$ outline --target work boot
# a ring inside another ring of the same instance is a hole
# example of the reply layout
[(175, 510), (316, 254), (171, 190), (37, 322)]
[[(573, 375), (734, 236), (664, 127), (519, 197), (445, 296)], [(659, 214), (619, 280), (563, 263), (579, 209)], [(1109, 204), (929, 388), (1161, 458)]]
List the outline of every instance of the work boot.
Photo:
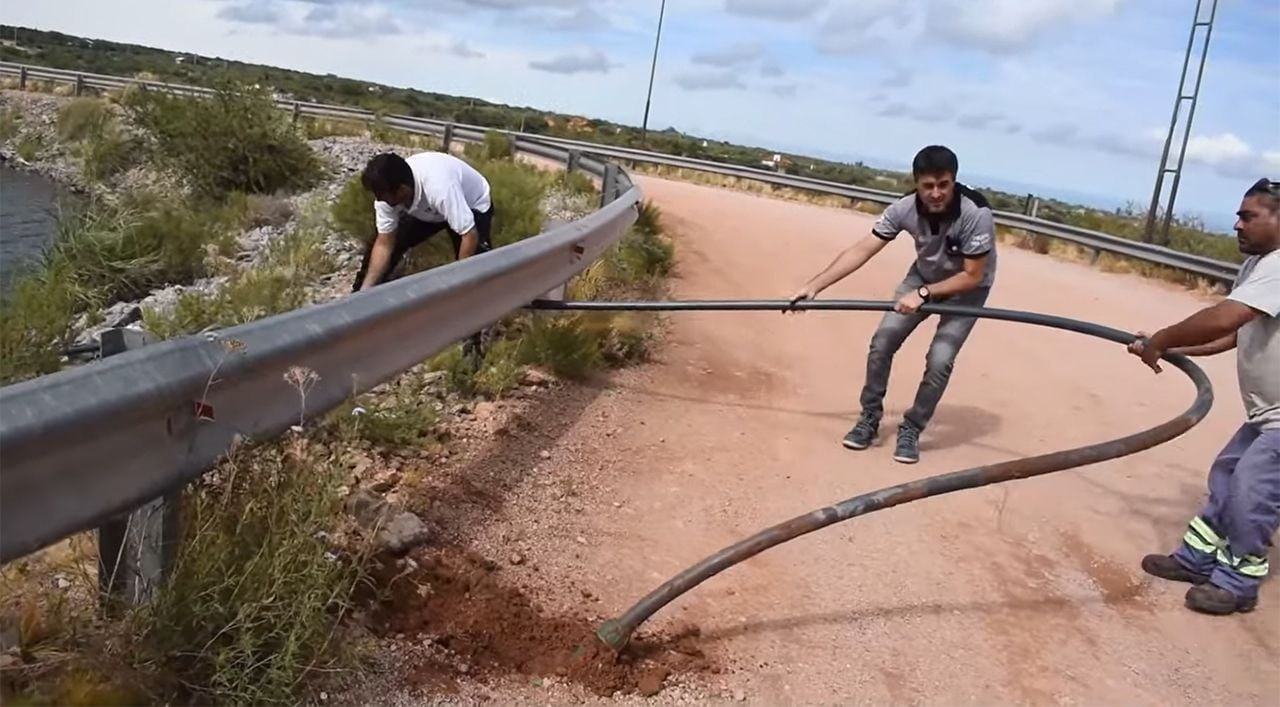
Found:
[(875, 438), (878, 432), (879, 419), (872, 415), (863, 413), (857, 423), (844, 437), (842, 443), (844, 447), (854, 450), (862, 450), (868, 448)]
[(919, 438), (920, 430), (909, 423), (904, 422), (898, 429), (897, 442), (893, 458), (900, 463), (911, 464), (919, 462)]
[(1187, 607), (1197, 612), (1215, 615), (1227, 615), (1237, 612), (1249, 612), (1255, 609), (1257, 604), (1257, 597), (1240, 597), (1225, 589), (1210, 583), (1191, 587), (1187, 592), (1185, 599)]
[(1152, 554), (1144, 557), (1141, 562), (1141, 566), (1144, 571), (1154, 576), (1171, 581), (1186, 582), (1198, 585), (1203, 584), (1209, 580), (1209, 575), (1197, 573), (1187, 569), (1171, 555), (1160, 555)]

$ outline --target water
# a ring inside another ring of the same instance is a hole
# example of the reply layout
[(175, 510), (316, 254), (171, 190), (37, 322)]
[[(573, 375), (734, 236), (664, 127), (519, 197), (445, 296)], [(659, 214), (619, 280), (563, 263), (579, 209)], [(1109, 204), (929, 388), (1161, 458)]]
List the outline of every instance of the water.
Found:
[(0, 164), (0, 293), (7, 293), (17, 278), (38, 266), (42, 255), (52, 243), (56, 234), (56, 220), (58, 200), (66, 195), (57, 185), (42, 176)]

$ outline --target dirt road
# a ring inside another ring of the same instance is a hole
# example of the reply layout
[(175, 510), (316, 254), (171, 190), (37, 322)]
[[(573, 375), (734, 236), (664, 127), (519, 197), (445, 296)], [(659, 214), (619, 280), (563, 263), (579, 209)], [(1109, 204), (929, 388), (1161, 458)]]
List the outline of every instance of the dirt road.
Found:
[[(1269, 582), (1254, 614), (1220, 619), (1193, 614), (1181, 604), (1185, 587), (1151, 579), (1137, 567), (1143, 553), (1171, 550), (1205, 496), (1204, 470), (1243, 416), (1230, 355), (1201, 361), (1215, 383), (1216, 403), (1208, 418), (1184, 437), (1149, 452), (1089, 468), (926, 500), (866, 516), (780, 546), (725, 572), (668, 606), (647, 624), (659, 628), (690, 620), (702, 628), (701, 642), (727, 658), (731, 670), (710, 679), (711, 695), (760, 703), (1273, 704), (1280, 687), (1280, 592)], [(609, 390), (575, 399), (569, 420), (553, 429), (532, 420), (527, 441), (486, 457), (485, 465), (544, 446), (549, 454), (520, 462), (519, 486), (571, 488), (570, 493), (513, 492), (494, 520), (469, 530), (478, 545), (537, 559), (507, 571), (552, 603), (587, 604), (600, 615), (613, 615), (680, 570), (715, 550), (782, 519), (905, 479), (1116, 437), (1156, 423), (1187, 407), (1194, 390), (1176, 370), (1157, 377), (1116, 345), (1062, 332), (992, 321), (980, 321), (959, 360), (942, 407), (922, 439), (922, 463), (906, 467), (890, 459), (894, 429), (914, 394), (934, 323), (922, 325), (896, 358), (879, 444), (866, 452), (845, 451), (838, 442), (854, 421), (867, 344), (880, 315), (809, 312), (796, 317), (773, 313), (690, 313), (671, 315), (668, 339), (653, 364), (617, 375)], [(638, 178), (677, 236), (676, 298), (783, 298), (872, 224), (872, 217), (663, 180)], [(1055, 313), (1138, 331), (1171, 322), (1209, 301), (1172, 286), (1096, 270), (1005, 246), (990, 306)], [(886, 299), (911, 260), (909, 238), (903, 235), (866, 268), (823, 296)]]

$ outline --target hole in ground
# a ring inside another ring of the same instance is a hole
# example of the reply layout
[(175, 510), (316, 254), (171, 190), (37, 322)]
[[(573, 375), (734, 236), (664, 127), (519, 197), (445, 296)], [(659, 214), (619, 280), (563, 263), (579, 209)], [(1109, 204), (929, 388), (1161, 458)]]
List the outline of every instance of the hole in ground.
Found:
[(484, 679), (518, 674), (536, 678), (557, 678), (581, 685), (600, 696), (633, 693), (649, 696), (658, 693), (673, 674), (721, 673), (721, 667), (697, 645), (701, 630), (691, 625), (674, 632), (637, 632), (624, 650), (616, 653), (595, 638), (596, 622), (583, 615), (556, 615), (546, 612), (518, 588), (505, 584), (498, 564), (461, 548), (433, 548), (412, 553), (416, 567), (397, 566), (395, 559), (383, 559), (372, 574), (379, 596), (364, 596), (362, 601), (368, 608), (371, 627), (376, 635), (431, 639), (437, 657), (423, 660), (407, 678), (412, 685), (446, 689), (462, 677)]

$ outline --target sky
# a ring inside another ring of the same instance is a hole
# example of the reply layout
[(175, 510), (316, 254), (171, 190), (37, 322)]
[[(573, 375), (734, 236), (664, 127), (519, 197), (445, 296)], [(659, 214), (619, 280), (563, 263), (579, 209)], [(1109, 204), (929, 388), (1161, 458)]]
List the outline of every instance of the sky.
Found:
[[(1195, 0), (669, 0), (665, 10), (648, 126), (882, 167), (906, 169), (918, 148), (945, 143), (959, 155), (961, 182), (1088, 201), (1095, 206), (1149, 205), (1196, 6)], [(548, 109), (639, 125), (643, 116), (661, 0), (113, 0), (63, 0), (5, 4), (0, 22)], [(1261, 175), (1280, 180), (1280, 0), (1219, 0), (1178, 197), (1177, 213), (1200, 216), (1216, 229), (1229, 230), (1243, 190)], [(1193, 88), (1199, 49), (1197, 42), (1186, 87)], [(1174, 159), (1187, 113), (1185, 104), (1174, 145)], [(1213, 0), (1203, 0), (1201, 18), (1207, 20)]]

